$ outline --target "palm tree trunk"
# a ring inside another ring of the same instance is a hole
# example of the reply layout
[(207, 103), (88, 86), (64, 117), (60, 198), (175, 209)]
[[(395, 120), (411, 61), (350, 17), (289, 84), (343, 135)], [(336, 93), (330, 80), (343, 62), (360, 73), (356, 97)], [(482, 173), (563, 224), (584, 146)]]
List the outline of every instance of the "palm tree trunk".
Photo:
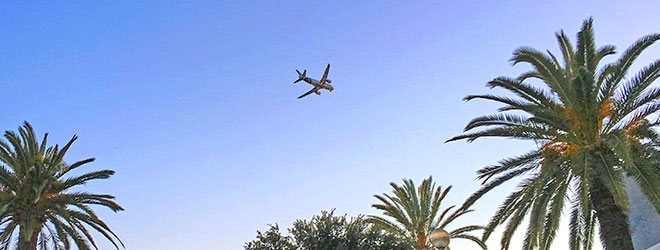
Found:
[(19, 240), (17, 246), (17, 250), (35, 250), (37, 249), (37, 245), (39, 233), (39, 231), (34, 229), (29, 239), (27, 239), (23, 236), (27, 233), (26, 231), (28, 230), (24, 230), (24, 226), (23, 228), (22, 226), (19, 232)]
[(426, 246), (426, 239), (424, 233), (420, 232), (417, 232), (417, 239), (418, 249), (421, 250), (425, 248)]
[(634, 250), (628, 222), (628, 216), (620, 207), (615, 204), (614, 198), (608, 188), (604, 185), (602, 181), (596, 178), (592, 182), (591, 200), (597, 215), (599, 224), (601, 241), (605, 249), (610, 250)]

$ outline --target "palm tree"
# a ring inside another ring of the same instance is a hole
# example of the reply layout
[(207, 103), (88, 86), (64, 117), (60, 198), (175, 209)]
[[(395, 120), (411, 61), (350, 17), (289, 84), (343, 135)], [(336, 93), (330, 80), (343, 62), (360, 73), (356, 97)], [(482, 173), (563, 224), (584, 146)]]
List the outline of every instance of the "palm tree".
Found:
[[(418, 250), (426, 248), (432, 248), (428, 237), (431, 232), (437, 228), (445, 228), (453, 221), (457, 218), (474, 210), (468, 210), (469, 206), (463, 206), (447, 215), (456, 206), (451, 206), (447, 208), (439, 214), (441, 202), (452, 188), (450, 186), (443, 190), (440, 186), (436, 187), (431, 176), (423, 181), (417, 189), (412, 180), (403, 179), (403, 186), (399, 186), (393, 182), (389, 184), (393, 189), (394, 197), (384, 193), (383, 196), (375, 195), (376, 198), (382, 202), (382, 204), (373, 204), (372, 207), (383, 211), (384, 215), (394, 218), (394, 223), (385, 218), (377, 216), (368, 216), (366, 220), (391, 232), (399, 235), (411, 241)], [(485, 245), (479, 238), (466, 233), (473, 231), (482, 229), (481, 226), (472, 225), (458, 228), (448, 233), (453, 238), (461, 238), (470, 240), (474, 242), (484, 249), (486, 249)]]
[[(630, 177), (636, 181), (660, 214), (660, 153), (658, 149), (660, 138), (653, 128), (660, 123), (659, 119), (652, 121), (648, 116), (660, 110), (660, 88), (650, 86), (660, 75), (660, 59), (641, 70), (638, 74), (626, 79), (626, 74), (634, 61), (644, 49), (660, 39), (660, 34), (653, 34), (641, 38), (612, 63), (604, 64), (602, 60), (616, 51), (612, 45), (596, 48), (592, 27), (592, 18), (585, 20), (577, 36), (577, 45), (573, 47), (563, 31), (555, 33), (563, 56), (563, 64), (550, 52), (545, 53), (526, 47), (516, 50), (511, 61), (515, 64), (522, 62), (531, 64), (533, 70), (516, 78), (498, 77), (487, 84), (492, 88), (502, 88), (513, 93), (517, 98), (493, 95), (469, 95), (464, 100), (485, 99), (504, 104), (499, 114), (476, 117), (466, 126), (465, 133), (447, 141), (452, 141), (465, 139), (470, 142), (483, 137), (500, 137), (534, 141), (539, 146), (527, 154), (503, 160), (498, 164), (480, 169), (477, 177), (487, 183), (469, 199), (469, 204), (491, 189), (513, 178), (526, 176), (519, 188), (507, 198), (491, 220), (484, 234), (486, 240), (496, 226), (507, 223), (501, 242), (504, 249), (508, 248), (512, 235), (525, 216), (530, 215), (524, 243), (524, 249), (540, 248), (547, 249), (554, 238), (564, 206), (570, 204), (570, 244), (572, 249), (591, 249), (595, 226), (599, 225), (601, 240), (606, 249), (633, 249), (626, 212), (630, 209), (623, 178)], [(530, 80), (542, 85), (539, 89)], [(472, 132), (476, 127), (482, 130)]]
[(0, 235), (0, 249), (8, 249), (16, 231), (18, 231), (17, 250), (26, 250), (47, 249), (69, 249), (73, 244), (82, 250), (94, 248), (98, 249), (88, 229), (90, 227), (105, 237), (119, 250), (119, 245), (124, 246), (115, 233), (95, 214), (90, 205), (99, 205), (110, 208), (114, 213), (124, 209), (113, 201), (114, 196), (105, 194), (94, 194), (71, 190), (92, 180), (109, 178), (115, 172), (111, 170), (96, 171), (77, 176), (64, 177), (71, 171), (93, 161), (94, 157), (70, 164), (65, 163), (63, 159), (65, 154), (77, 138), (75, 135), (61, 150), (58, 145), (47, 147), (47, 133), (40, 144), (37, 140), (34, 131), (29, 123), (25, 122), (18, 132), (6, 131), (5, 137), (9, 143), (0, 140), (0, 226), (3, 226)]

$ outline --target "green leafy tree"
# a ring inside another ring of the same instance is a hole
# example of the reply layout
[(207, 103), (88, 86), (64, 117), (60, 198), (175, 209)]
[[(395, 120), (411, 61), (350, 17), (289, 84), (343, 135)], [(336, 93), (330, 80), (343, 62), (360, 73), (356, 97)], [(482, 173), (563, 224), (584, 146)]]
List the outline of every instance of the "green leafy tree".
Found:
[(361, 216), (353, 219), (347, 219), (346, 215), (338, 217), (333, 215), (333, 211), (329, 212), (323, 211), (321, 215), (315, 215), (310, 221), (304, 220), (298, 220), (294, 222), (293, 227), (290, 231), (293, 235), (299, 247), (303, 250), (326, 249), (340, 250), (359, 249), (371, 250), (382, 249), (410, 249), (406, 242), (395, 236), (373, 227), (363, 221)]
[(88, 227), (90, 227), (105, 237), (118, 249), (124, 244), (96, 214), (89, 205), (98, 205), (107, 207), (116, 212), (124, 209), (113, 201), (114, 196), (105, 194), (94, 194), (70, 190), (93, 180), (109, 178), (115, 172), (111, 170), (96, 171), (77, 176), (66, 177), (73, 170), (93, 161), (93, 157), (68, 165), (64, 160), (65, 155), (78, 136), (74, 136), (64, 147), (55, 146), (47, 147), (47, 133), (40, 144), (37, 140), (33, 128), (26, 122), (17, 132), (7, 131), (4, 136), (8, 142), (0, 141), (0, 224), (2, 228), (0, 235), (0, 249), (9, 249), (14, 235), (18, 231), (16, 248), (20, 250), (51, 249), (70, 249), (73, 244), (82, 250), (97, 248)]
[(292, 236), (284, 236), (279, 233), (279, 228), (272, 226), (270, 230), (264, 234), (258, 232), (257, 239), (247, 243), (243, 246), (247, 250), (288, 250), (292, 249), (305, 250), (351, 250), (355, 249), (366, 250), (379, 250), (383, 249), (394, 250), (410, 250), (414, 248), (405, 240), (393, 234), (387, 232), (364, 221), (361, 216), (348, 219), (346, 215), (340, 216), (334, 216), (332, 212), (322, 211), (321, 215), (315, 215), (309, 220), (297, 220), (293, 223), (293, 227), (288, 230)]
[(274, 225), (269, 225), (270, 229), (264, 233), (257, 231), (257, 238), (253, 241), (246, 243), (244, 246), (245, 249), (256, 250), (295, 250), (297, 246), (293, 243), (293, 239), (289, 236), (284, 236), (280, 233), (278, 224)]
[[(440, 213), (440, 207), (442, 201), (451, 189), (451, 185), (444, 190), (439, 186), (436, 188), (431, 176), (423, 181), (417, 189), (412, 180), (403, 179), (403, 186), (399, 186), (394, 183), (390, 183), (393, 189), (393, 196), (386, 194), (374, 196), (383, 203), (371, 205), (377, 209), (383, 211), (384, 215), (393, 218), (394, 222), (382, 217), (376, 216), (368, 216), (367, 221), (375, 224), (410, 241), (418, 250), (432, 247), (428, 238), (429, 234), (437, 228), (442, 228), (446, 229), (453, 221), (461, 216), (474, 211), (469, 209), (469, 206), (462, 206), (451, 213), (450, 212), (456, 206), (450, 206)], [(467, 233), (482, 229), (482, 226), (472, 225), (458, 228), (448, 232), (452, 238), (461, 238), (470, 240), (478, 244), (481, 248), (486, 249), (486, 245), (477, 237)]]
[(516, 177), (524, 177), (518, 189), (507, 198), (492, 218), (484, 234), (486, 240), (496, 226), (507, 223), (501, 242), (503, 248), (508, 248), (513, 234), (526, 216), (530, 219), (524, 241), (524, 249), (549, 249), (553, 240), (564, 208), (570, 205), (570, 249), (591, 249), (595, 226), (599, 225), (601, 241), (606, 249), (633, 249), (627, 217), (629, 202), (623, 179), (629, 177), (636, 181), (659, 213), (660, 211), (660, 176), (658, 144), (660, 140), (654, 128), (659, 122), (648, 117), (660, 110), (660, 88), (650, 86), (660, 75), (660, 60), (655, 61), (633, 76), (626, 77), (631, 66), (640, 53), (660, 38), (660, 33), (644, 36), (627, 49), (618, 60), (605, 64), (602, 59), (615, 53), (614, 46), (595, 47), (591, 18), (585, 21), (577, 36), (577, 44), (573, 46), (563, 31), (555, 33), (563, 58), (563, 63), (549, 51), (545, 53), (526, 47), (517, 49), (512, 59), (513, 64), (528, 63), (534, 69), (515, 78), (499, 77), (487, 83), (490, 88), (501, 88), (512, 93), (516, 98), (486, 94), (466, 96), (465, 100), (484, 99), (504, 104), (499, 114), (478, 117), (469, 122), (463, 134), (447, 141), (466, 140), (470, 142), (483, 137), (500, 137), (532, 141), (540, 146), (526, 154), (502, 160), (498, 164), (480, 169), (477, 176), (486, 184), (470, 198), (472, 202), (493, 188)]

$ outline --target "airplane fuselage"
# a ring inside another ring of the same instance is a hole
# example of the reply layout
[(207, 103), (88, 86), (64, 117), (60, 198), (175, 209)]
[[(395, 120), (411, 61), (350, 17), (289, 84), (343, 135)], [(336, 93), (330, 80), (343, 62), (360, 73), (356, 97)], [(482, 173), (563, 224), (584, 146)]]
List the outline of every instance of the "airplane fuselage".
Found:
[(333, 91), (334, 89), (335, 88), (328, 83), (320, 84), (320, 82), (318, 80), (311, 78), (306, 77), (302, 80), (309, 84), (317, 88), (329, 90), (327, 91)]

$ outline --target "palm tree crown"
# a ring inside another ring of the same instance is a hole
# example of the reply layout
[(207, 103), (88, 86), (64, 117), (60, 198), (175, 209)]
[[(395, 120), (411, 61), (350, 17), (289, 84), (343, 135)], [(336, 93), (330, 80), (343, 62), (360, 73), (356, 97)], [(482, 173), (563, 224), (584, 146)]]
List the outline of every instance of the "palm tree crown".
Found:
[[(374, 196), (383, 203), (371, 205), (377, 209), (383, 211), (384, 215), (394, 218), (394, 223), (382, 217), (376, 216), (368, 216), (367, 221), (382, 227), (387, 230), (402, 236), (410, 240), (419, 249), (430, 248), (432, 247), (428, 238), (429, 234), (437, 228), (445, 228), (458, 217), (473, 211), (468, 209), (468, 206), (463, 206), (455, 210), (450, 214), (448, 213), (456, 206), (450, 206), (440, 213), (440, 206), (442, 201), (451, 189), (451, 185), (444, 190), (439, 186), (436, 188), (431, 176), (423, 181), (417, 189), (412, 180), (403, 179), (403, 186), (399, 186), (394, 183), (390, 183), (394, 196), (386, 194)], [(481, 226), (472, 225), (458, 228), (449, 232), (452, 238), (460, 238), (472, 240), (485, 250), (486, 248), (485, 244), (478, 238), (467, 233), (473, 231), (482, 229)]]
[(61, 150), (59, 146), (47, 147), (47, 133), (40, 144), (37, 140), (33, 128), (26, 122), (17, 133), (6, 131), (5, 137), (9, 143), (0, 140), (0, 223), (3, 227), (0, 233), (0, 249), (9, 249), (14, 233), (18, 230), (17, 249), (21, 250), (46, 249), (69, 249), (73, 245), (82, 250), (94, 248), (98, 249), (88, 229), (89, 226), (104, 236), (118, 249), (124, 244), (93, 211), (89, 205), (99, 205), (107, 207), (116, 212), (124, 209), (113, 201), (114, 196), (105, 194), (93, 194), (70, 190), (92, 180), (109, 178), (115, 172), (111, 170), (96, 171), (77, 176), (64, 177), (71, 171), (93, 161), (94, 157), (70, 164), (64, 163), (64, 155), (78, 137), (74, 136)]
[[(504, 249), (508, 248), (512, 235), (526, 215), (530, 216), (523, 249), (549, 248), (554, 237), (564, 205), (570, 205), (570, 244), (572, 249), (591, 249), (595, 225), (599, 225), (603, 245), (608, 249), (633, 249), (625, 211), (629, 210), (629, 202), (623, 180), (627, 175), (637, 182), (660, 214), (660, 176), (658, 143), (660, 138), (653, 129), (660, 121), (649, 119), (650, 115), (660, 110), (660, 88), (650, 86), (660, 75), (660, 61), (656, 61), (644, 68), (637, 74), (626, 79), (626, 74), (634, 61), (644, 49), (660, 39), (660, 33), (643, 37), (626, 50), (618, 60), (608, 64), (603, 63), (603, 58), (616, 52), (613, 46), (595, 47), (591, 18), (585, 21), (577, 36), (577, 45), (573, 47), (563, 31), (555, 33), (563, 58), (563, 64), (550, 52), (545, 53), (526, 47), (516, 50), (512, 59), (514, 65), (521, 62), (530, 64), (534, 69), (516, 78), (498, 77), (487, 84), (492, 88), (502, 88), (513, 93), (517, 98), (492, 95), (468, 95), (465, 100), (484, 99), (504, 104), (499, 114), (474, 118), (465, 128), (466, 132), (447, 141), (464, 140), (470, 141), (484, 137), (501, 137), (535, 141), (539, 147), (524, 155), (503, 160), (498, 164), (478, 170), (478, 178), (484, 180), (485, 186), (469, 199), (472, 203), (487, 191), (513, 178), (526, 176), (517, 190), (507, 198), (493, 217), (484, 234), (486, 240), (496, 226), (507, 223), (501, 242)], [(532, 85), (540, 82), (540, 88)], [(483, 130), (471, 132), (478, 128)]]

